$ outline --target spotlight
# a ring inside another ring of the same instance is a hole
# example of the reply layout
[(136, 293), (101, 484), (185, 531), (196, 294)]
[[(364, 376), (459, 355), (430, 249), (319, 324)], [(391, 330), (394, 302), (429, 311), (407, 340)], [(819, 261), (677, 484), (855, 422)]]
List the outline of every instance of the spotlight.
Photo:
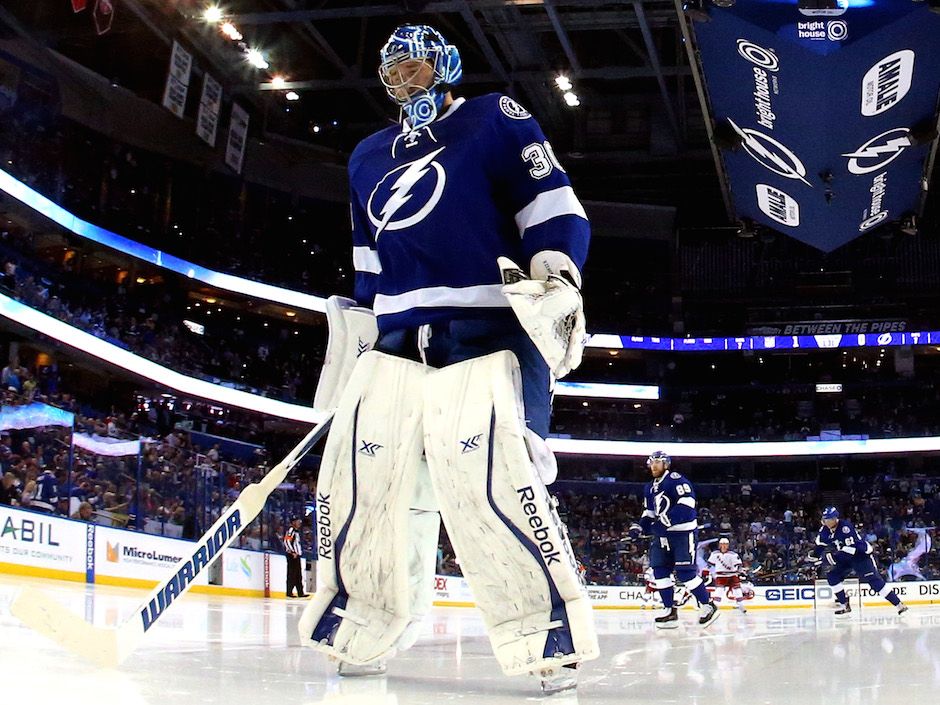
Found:
[(562, 91), (567, 92), (572, 90), (573, 84), (567, 76), (560, 74), (555, 78), (555, 82), (558, 88)]
[(283, 76), (277, 75), (271, 78), (271, 83), (272, 87), (276, 89), (283, 89), (286, 84), (286, 80)]
[(288, 101), (294, 101), (299, 100), (300, 97), (299, 94), (294, 91), (288, 91), (285, 96)]
[(249, 49), (246, 53), (246, 59), (250, 64), (259, 69), (267, 69), (270, 65), (259, 50), (255, 49)]
[(216, 5), (212, 5), (205, 9), (203, 14), (203, 18), (206, 22), (215, 24), (221, 21), (223, 16), (222, 10)]
[(578, 107), (580, 104), (580, 100), (577, 95), (569, 91), (564, 94), (564, 98), (566, 103), (569, 107)]
[(229, 38), (234, 41), (241, 41), (243, 38), (243, 36), (231, 22), (225, 22), (221, 27), (221, 32)]

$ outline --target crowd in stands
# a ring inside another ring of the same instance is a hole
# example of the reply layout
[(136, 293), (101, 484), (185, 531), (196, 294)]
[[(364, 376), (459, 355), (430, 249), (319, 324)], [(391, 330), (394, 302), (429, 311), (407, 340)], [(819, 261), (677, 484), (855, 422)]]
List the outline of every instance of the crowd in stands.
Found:
[[(168, 282), (142, 285), (126, 280), (115, 282), (112, 275), (72, 271), (67, 262), (63, 265), (38, 259), (29, 230), (9, 225), (0, 230), (0, 254), (4, 254), (0, 289), (23, 303), (174, 370), (202, 378), (238, 384), (268, 396), (299, 403), (311, 403), (324, 348), (319, 329), (287, 324), (276, 319), (236, 314), (189, 299), (185, 291)], [(188, 317), (207, 322), (206, 334), (196, 335), (182, 323)]]
[[(731, 548), (740, 554), (747, 577), (755, 584), (812, 582), (817, 570), (805, 563), (820, 525), (823, 496), (817, 491), (797, 491), (778, 487), (759, 493), (759, 483), (742, 482), (723, 486), (717, 496), (699, 499), (699, 567), (721, 537), (730, 538)], [(589, 584), (604, 585), (644, 584), (643, 575), (649, 566), (648, 539), (637, 538), (629, 531), (642, 513), (641, 484), (624, 493), (596, 494), (564, 489), (564, 481), (555, 493), (559, 501), (559, 513), (567, 525), (574, 552), (586, 569), (585, 578)], [(935, 535), (934, 527), (940, 526), (940, 478), (893, 477), (883, 473), (845, 478), (849, 490), (842, 498), (842, 510), (873, 548), (877, 565), (885, 573), (916, 546), (920, 535), (911, 529), (927, 529), (929, 537)], [(926, 579), (940, 579), (940, 556), (929, 550), (916, 565)], [(442, 542), (438, 569), (449, 575), (459, 575), (459, 566), (447, 541)]]
[(196, 263), (233, 274), (313, 293), (328, 294), (351, 290), (351, 252), (348, 236), (348, 209), (341, 204), (324, 203), (248, 183), (233, 175), (218, 173), (125, 145), (24, 100), (0, 113), (5, 128), (0, 133), (0, 167), (79, 217), (135, 240)]
[[(188, 432), (176, 429), (159, 434), (155, 417), (138, 411), (103, 415), (79, 404), (70, 394), (59, 392), (46, 395), (38, 390), (27, 398), (7, 390), (3, 396), (3, 407), (21, 405), (34, 400), (62, 408), (75, 414), (74, 432), (105, 438), (142, 438), (140, 456), (105, 456), (92, 453), (71, 444), (73, 429), (61, 426), (4, 430), (0, 435), (0, 504), (60, 515), (95, 523), (186, 539), (196, 539), (217, 519), (245, 485), (261, 478), (268, 471), (266, 456), (259, 457), (255, 463), (232, 462), (215, 444), (205, 449), (194, 444)], [(316, 473), (299, 468), (291, 477), (294, 487), (275, 491), (262, 514), (239, 536), (239, 546), (260, 550), (266, 548), (277, 550), (290, 516), (303, 514), (304, 499), (312, 495)]]

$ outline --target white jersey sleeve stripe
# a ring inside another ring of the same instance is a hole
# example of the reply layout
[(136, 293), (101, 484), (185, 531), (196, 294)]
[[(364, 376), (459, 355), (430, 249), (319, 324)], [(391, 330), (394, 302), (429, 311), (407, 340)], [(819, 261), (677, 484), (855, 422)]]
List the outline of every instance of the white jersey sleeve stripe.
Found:
[(529, 204), (515, 215), (515, 221), (520, 233), (520, 237), (524, 237), (526, 229), (540, 224), (559, 216), (572, 215), (587, 219), (584, 209), (570, 185), (539, 193)]
[(374, 311), (377, 316), (399, 313), (417, 307), (495, 308), (509, 307), (508, 301), (503, 293), (501, 284), (463, 287), (451, 287), (441, 286), (418, 289), (395, 295), (376, 294), (374, 305)]
[(355, 270), (359, 272), (366, 272), (376, 274), (380, 274), (382, 269), (378, 255), (376, 251), (366, 246), (353, 247), (353, 262)]

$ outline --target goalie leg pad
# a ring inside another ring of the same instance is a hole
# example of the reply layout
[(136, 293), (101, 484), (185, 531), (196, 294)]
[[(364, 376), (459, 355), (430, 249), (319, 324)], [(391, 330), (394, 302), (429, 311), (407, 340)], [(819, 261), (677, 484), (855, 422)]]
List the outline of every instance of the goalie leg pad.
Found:
[(420, 634), (421, 623), (432, 607), (434, 594), (434, 582), (437, 560), (437, 550), (440, 532), (441, 518), (431, 483), (427, 463), (423, 460), (419, 463), (415, 487), (415, 493), (409, 514), (408, 558), (409, 579), (410, 621), (396, 645), (396, 650), (404, 650), (413, 646)]
[(423, 444), (422, 420), (422, 386), (429, 369), (420, 364), (374, 351), (364, 353), (340, 399), (322, 459), (317, 490), (317, 593), (305, 609), (298, 626), (301, 642), (351, 664), (365, 664), (390, 655), (412, 617), (409, 569), (411, 513)]
[(506, 675), (536, 672), (597, 657), (598, 647), (590, 601), (579, 576), (565, 528), (531, 458), (523, 415), (519, 367), (512, 352), (504, 351), (452, 365), (432, 374), (426, 382), (424, 423), (426, 453), (443, 520), (488, 631), (496, 657)]

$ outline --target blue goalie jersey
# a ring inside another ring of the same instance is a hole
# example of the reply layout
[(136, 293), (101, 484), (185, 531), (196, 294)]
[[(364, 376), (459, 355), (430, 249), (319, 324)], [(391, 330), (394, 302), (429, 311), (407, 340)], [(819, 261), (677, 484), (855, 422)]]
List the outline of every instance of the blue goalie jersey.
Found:
[(641, 522), (646, 530), (651, 530), (655, 536), (663, 536), (671, 532), (680, 532), (693, 531), (698, 528), (695, 492), (690, 482), (678, 472), (667, 472), (661, 477), (646, 485), (644, 495), (645, 504)]
[(412, 133), (394, 125), (363, 140), (352, 154), (349, 165), (356, 301), (375, 310), (380, 333), (449, 319), (484, 318), (495, 309), (509, 310), (502, 292), (497, 257), (505, 255), (527, 270), (532, 256), (543, 249), (565, 252), (580, 269), (584, 265), (589, 241), (589, 226), (583, 209), (539, 125), (525, 109), (507, 96), (492, 94), (468, 100), (458, 99), (433, 123)]

